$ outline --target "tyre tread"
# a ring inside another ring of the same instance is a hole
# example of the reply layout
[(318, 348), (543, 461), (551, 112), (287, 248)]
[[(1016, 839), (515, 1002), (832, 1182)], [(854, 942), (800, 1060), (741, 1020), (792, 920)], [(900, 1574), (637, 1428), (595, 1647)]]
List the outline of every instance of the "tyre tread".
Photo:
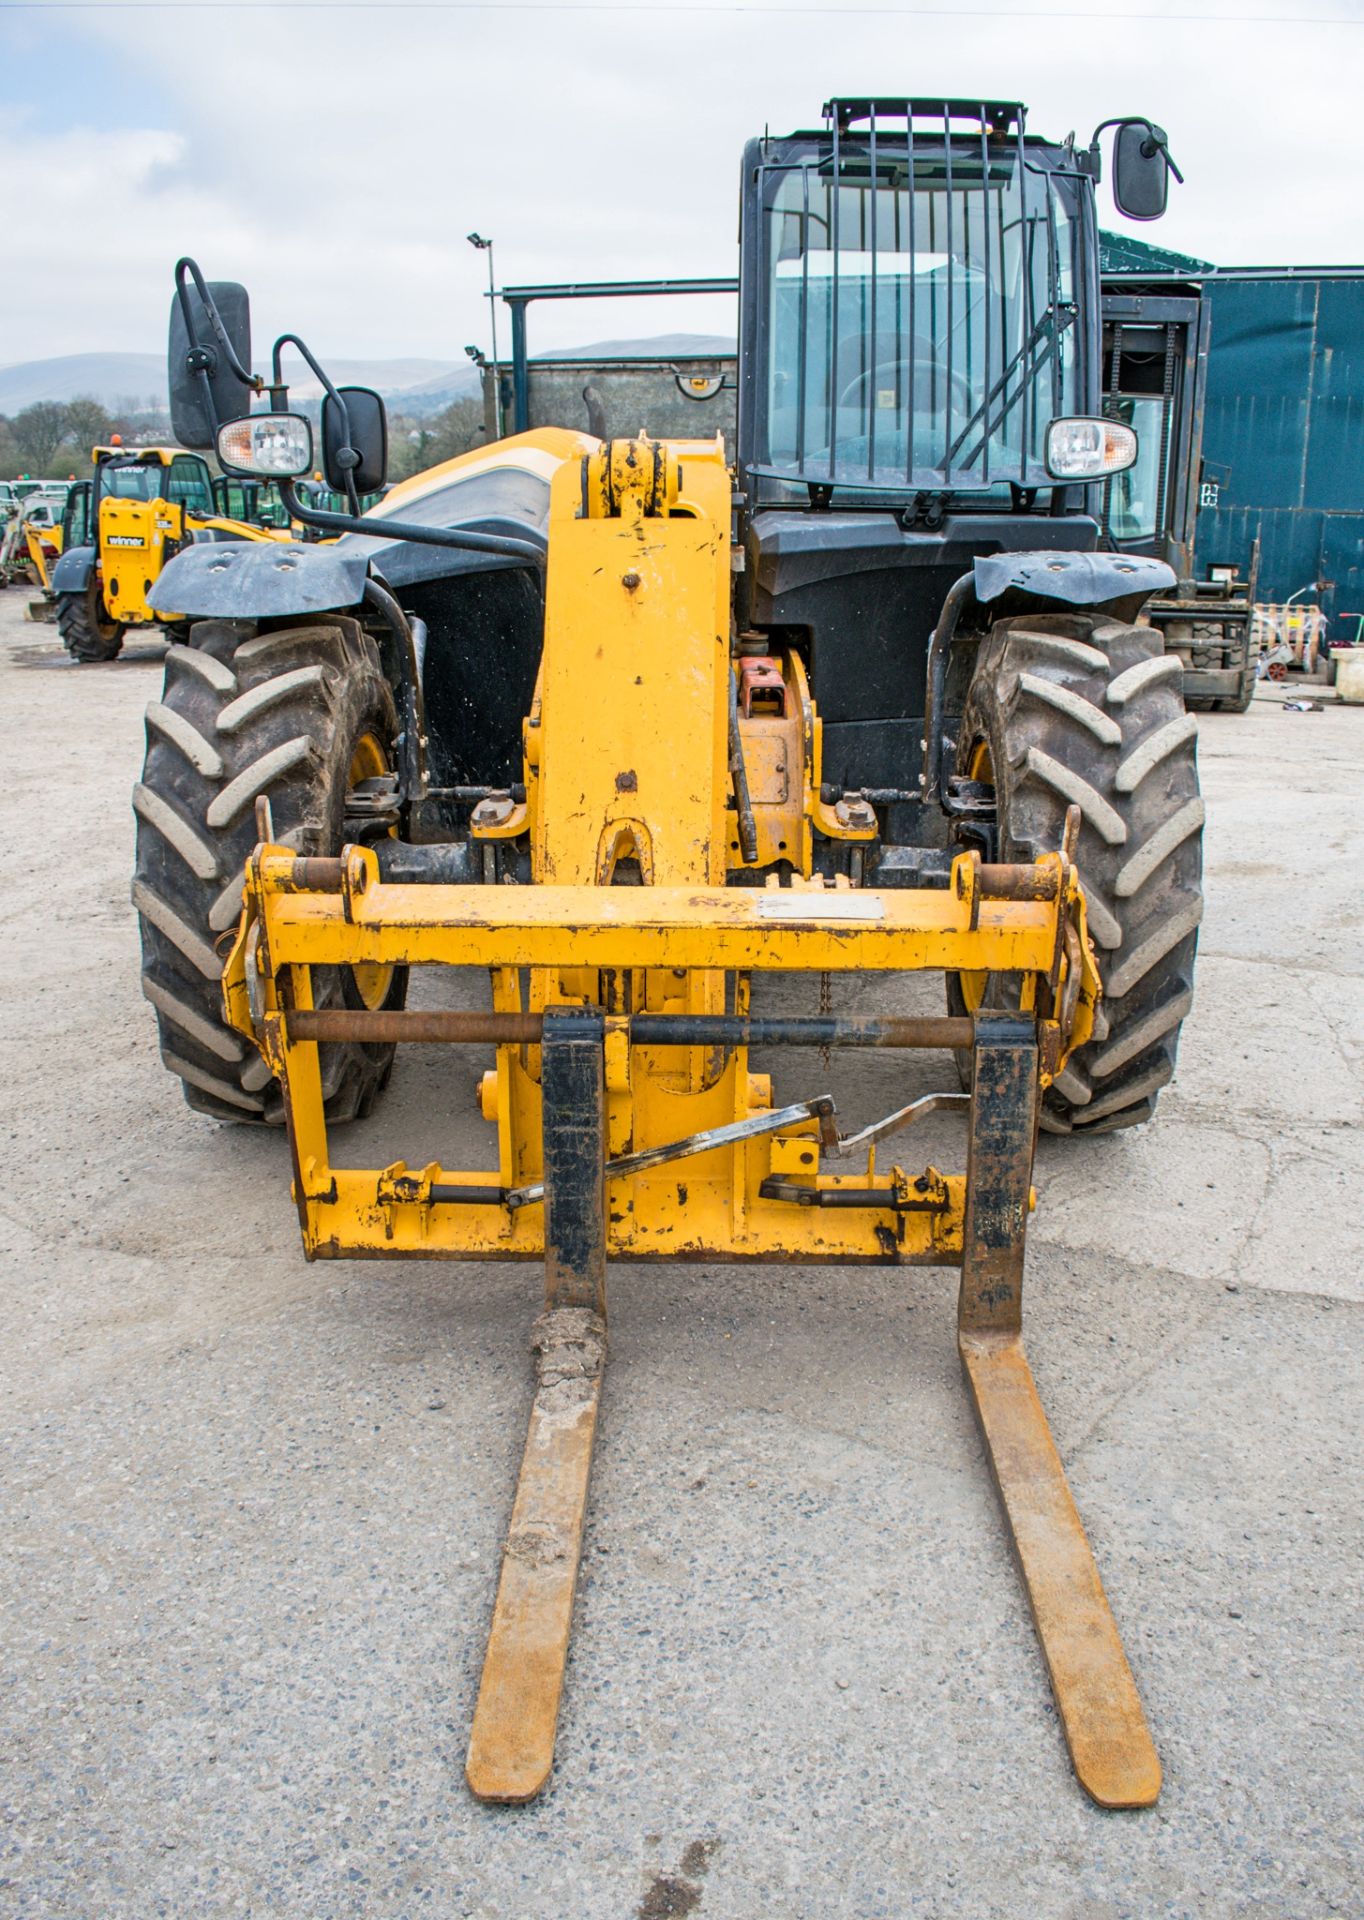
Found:
[(1082, 811), (1077, 861), (1104, 988), (1091, 1039), (1074, 1053), (1044, 1097), (1040, 1124), (1049, 1132), (1078, 1135), (1113, 1131), (1146, 1121), (1174, 1072), (1181, 1027), (1193, 1004), (1193, 965), (1202, 913), (1201, 832), (1205, 821), (1196, 768), (1197, 724), (1183, 709), (1179, 659), (1165, 655), (1155, 629), (1061, 610), (1000, 620), (980, 646), (958, 737), (958, 770), (967, 772), (980, 743), (989, 746), (1000, 812), (1000, 860), (1033, 859), (1058, 847), (1068, 805)]
[[(162, 1057), (191, 1107), (222, 1121), (278, 1124), (283, 1117), (280, 1090), (266, 1061), (222, 1021), (222, 954), (239, 916), (243, 868), (257, 837), (251, 804), (262, 792), (270, 797), (277, 841), (305, 853), (337, 851), (346, 836), (344, 817), (352, 744), (360, 731), (378, 731), (391, 743), (398, 728), (392, 693), (382, 673), (377, 647), (358, 622), (343, 615), (326, 615), (289, 627), (258, 631), (248, 623), (217, 620), (195, 623), (186, 642), (168, 650), (163, 695), (147, 709), (147, 758), (133, 800), (137, 839), (133, 899), (141, 919), (144, 993), (157, 1017)], [(389, 1077), (393, 1047), (346, 1042), (322, 1048), (322, 1080), (328, 1120), (341, 1121), (368, 1110)], [(335, 999), (349, 990), (340, 969), (322, 969), (314, 985)], [(401, 1005), (407, 977), (399, 968), (387, 1005)]]

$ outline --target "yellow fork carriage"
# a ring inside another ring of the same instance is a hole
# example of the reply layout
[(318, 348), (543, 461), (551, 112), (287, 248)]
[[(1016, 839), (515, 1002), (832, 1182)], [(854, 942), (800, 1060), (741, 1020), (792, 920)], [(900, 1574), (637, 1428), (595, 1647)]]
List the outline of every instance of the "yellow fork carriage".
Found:
[[(1022, 1277), (1040, 1096), (1091, 1033), (1100, 990), (1074, 855), (1080, 815), (1072, 808), (1062, 845), (1027, 864), (984, 864), (974, 851), (956, 856), (947, 889), (859, 887), (855, 853), (875, 832), (867, 810), (821, 799), (821, 727), (795, 654), (745, 662), (730, 633), (730, 480), (718, 445), (637, 440), (562, 462), (551, 483), (543, 659), (524, 733), (524, 792), (476, 810), (474, 842), (529, 841), (531, 886), (387, 882), (373, 845), (311, 858), (273, 840), (265, 801), (223, 987), (227, 1022), (257, 1046), (282, 1086), (300, 1227), (308, 1256), (544, 1260), (545, 1310), (534, 1331), (538, 1378), (469, 1747), (466, 1777), (480, 1799), (523, 1803), (543, 1788), (551, 1768), (606, 1345), (606, 1265), (610, 1258), (960, 1266), (959, 1345), (1078, 1777), (1099, 1804), (1138, 1807), (1156, 1798), (1161, 1774), (1122, 1647), (1030, 1373), (1021, 1338)], [(497, 1049), (480, 1098), (498, 1133), (498, 1174), (402, 1163), (358, 1171), (331, 1164), (318, 1048), (338, 1040), (483, 1045)], [(774, 1106), (770, 1079), (749, 1071), (749, 1047), (969, 1048), (971, 1093), (928, 1095), (847, 1137), (827, 1095)], [(1010, 978), (1009, 1009), (952, 1017), (767, 1015), (750, 1007), (753, 973), (884, 973), (918, 969)], [(491, 1012), (405, 1011), (381, 1006), (386, 968), (485, 968), (492, 978)], [(965, 1172), (907, 1165), (904, 1134), (924, 1111), (960, 1106), (967, 1134)], [(353, 968), (369, 1004), (314, 1006), (316, 969)], [(849, 844), (849, 872), (827, 885), (811, 861), (814, 834)], [(726, 885), (731, 873), (766, 860), (767, 884)]]

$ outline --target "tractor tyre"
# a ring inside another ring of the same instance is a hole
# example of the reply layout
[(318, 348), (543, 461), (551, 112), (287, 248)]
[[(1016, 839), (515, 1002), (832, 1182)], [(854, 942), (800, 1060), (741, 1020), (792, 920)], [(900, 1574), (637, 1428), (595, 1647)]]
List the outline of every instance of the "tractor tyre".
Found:
[[(1152, 1117), (1159, 1091), (1172, 1078), (1181, 1026), (1192, 1002), (1194, 958), (1203, 906), (1201, 878), (1203, 809), (1196, 766), (1196, 724), (1181, 696), (1182, 662), (1164, 651), (1158, 630), (1098, 616), (1058, 613), (1001, 620), (980, 647), (959, 734), (958, 769), (995, 785), (1000, 860), (1029, 861), (1060, 846), (1067, 808), (1077, 804), (1082, 821), (1076, 858), (1103, 987), (1093, 1039), (1075, 1051), (1043, 1099), (1041, 1126), (1053, 1133), (1100, 1133), (1135, 1125)], [(989, 976), (949, 976), (949, 1003), (958, 1013), (982, 1001)]]
[(106, 662), (115, 659), (122, 647), (125, 629), (121, 624), (110, 620), (105, 615), (99, 581), (93, 578), (83, 592), (59, 594), (56, 598), (56, 621), (63, 644), (76, 661), (86, 663)]
[[(355, 620), (330, 614), (312, 622), (260, 632), (245, 622), (203, 621), (192, 626), (190, 643), (169, 648), (162, 697), (147, 708), (145, 769), (133, 795), (137, 851), (131, 897), (140, 917), (143, 992), (156, 1011), (162, 1061), (180, 1080), (189, 1106), (224, 1121), (277, 1124), (284, 1118), (280, 1086), (257, 1051), (223, 1020), (220, 984), (224, 960), (239, 921), (245, 862), (257, 843), (255, 802), (268, 796), (275, 840), (308, 855), (332, 855), (373, 833), (373, 825), (346, 815), (351, 788), (394, 765), (395, 704), (373, 641)], [(320, 1048), (326, 1117), (338, 1123), (367, 1115), (391, 1074), (394, 1046), (340, 1041)], [(406, 968), (317, 968), (313, 974), (314, 1004), (391, 1009), (406, 1001)]]
[(1218, 710), (1243, 714), (1248, 711), (1252, 704), (1258, 680), (1256, 664), (1252, 661), (1242, 671), (1238, 692), (1235, 696), (1220, 699), (1215, 703)]

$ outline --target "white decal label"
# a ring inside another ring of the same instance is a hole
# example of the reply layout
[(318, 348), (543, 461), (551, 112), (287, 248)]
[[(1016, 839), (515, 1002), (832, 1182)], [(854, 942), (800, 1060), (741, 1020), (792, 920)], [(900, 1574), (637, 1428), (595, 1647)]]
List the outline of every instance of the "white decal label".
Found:
[(786, 890), (763, 891), (757, 902), (760, 917), (781, 920), (848, 921), (878, 921), (884, 918), (884, 904), (879, 896), (854, 892), (836, 892)]

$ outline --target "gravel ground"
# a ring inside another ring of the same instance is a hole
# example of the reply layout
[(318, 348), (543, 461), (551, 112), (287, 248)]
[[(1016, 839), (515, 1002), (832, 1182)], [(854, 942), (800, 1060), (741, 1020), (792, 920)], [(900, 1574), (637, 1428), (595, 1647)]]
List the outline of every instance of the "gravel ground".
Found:
[[(0, 599), (0, 712), (10, 769), (1, 869), (9, 1104), (0, 1383), (8, 1573), (0, 1670), (0, 1913), (46, 1920), (245, 1915), (306, 1920), (377, 1916), (899, 1920), (906, 1915), (1086, 1920), (1361, 1915), (1360, 1324), (1364, 1300), (1364, 895), (1355, 818), (1364, 799), (1364, 711), (1291, 714), (1274, 697), (1201, 723), (1210, 880), (1195, 1012), (1156, 1127), (1086, 1142), (1042, 1141), (1026, 1310), (1034, 1368), (1131, 1657), (1166, 1770), (1163, 1798), (1148, 1814), (1104, 1815), (1074, 1785), (954, 1354), (951, 1273), (612, 1268), (613, 1346), (554, 1782), (532, 1809), (483, 1810), (464, 1791), (462, 1761), (529, 1396), (533, 1269), (303, 1263), (280, 1138), (219, 1128), (188, 1112), (158, 1061), (127, 896), (142, 709), (159, 687), (158, 647), (137, 643), (117, 664), (75, 670), (13, 592)], [(436, 1137), (448, 1155), (488, 1153), (463, 1067), (452, 1095), (439, 1049), (401, 1059), (385, 1114), (351, 1139)], [(904, 1096), (892, 1061), (826, 1080), (852, 1118)], [(826, 1083), (812, 1058), (787, 1063), (788, 1098)]]

